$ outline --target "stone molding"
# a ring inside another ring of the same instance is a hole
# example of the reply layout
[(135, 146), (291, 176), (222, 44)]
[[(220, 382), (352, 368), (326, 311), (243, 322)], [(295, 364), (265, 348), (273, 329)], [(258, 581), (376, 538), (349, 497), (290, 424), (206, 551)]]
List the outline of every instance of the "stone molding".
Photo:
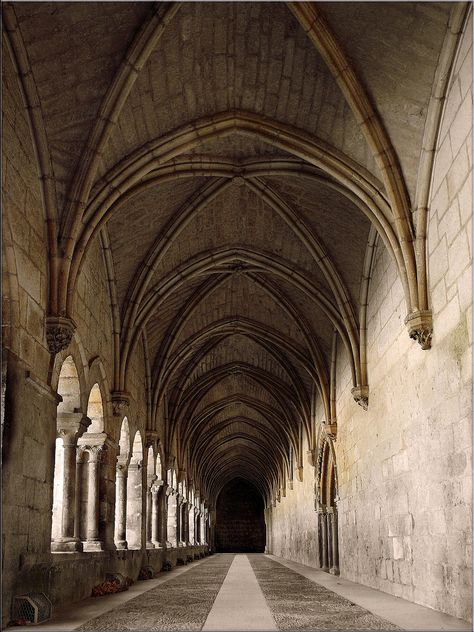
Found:
[(51, 355), (55, 355), (63, 350), (68, 348), (71, 342), (73, 336), (76, 330), (76, 324), (71, 318), (62, 316), (48, 316), (45, 321), (46, 331), (46, 338), (48, 349)]
[(417, 341), (419, 343), (422, 350), (427, 350), (431, 348), (433, 329), (432, 310), (420, 310), (408, 314), (404, 321), (407, 327), (410, 338)]

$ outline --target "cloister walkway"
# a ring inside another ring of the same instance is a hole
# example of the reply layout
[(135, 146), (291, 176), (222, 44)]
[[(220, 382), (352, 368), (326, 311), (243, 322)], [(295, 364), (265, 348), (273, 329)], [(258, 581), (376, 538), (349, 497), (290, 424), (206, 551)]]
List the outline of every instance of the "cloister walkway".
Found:
[(38, 626), (21, 628), (26, 632), (40, 628), (53, 632), (65, 632), (71, 630), (108, 630), (113, 631), (144, 630), (164, 631), (195, 630), (394, 630), (471, 630), (469, 623), (303, 565), (269, 555), (257, 554), (218, 554), (159, 575), (156, 579), (136, 583), (126, 592), (99, 598), (90, 598), (62, 612), (58, 612), (52, 620)]

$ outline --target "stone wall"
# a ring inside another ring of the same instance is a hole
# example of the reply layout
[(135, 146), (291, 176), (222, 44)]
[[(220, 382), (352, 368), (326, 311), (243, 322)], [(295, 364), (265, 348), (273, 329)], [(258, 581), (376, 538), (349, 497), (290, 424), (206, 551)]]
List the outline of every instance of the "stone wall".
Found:
[[(471, 472), (472, 450), (472, 350), (471, 329), (472, 299), (471, 180), (472, 26), (468, 24), (460, 44), (448, 92), (437, 145), (429, 210), (429, 278), (434, 324), (433, 348), (424, 352), (408, 337), (404, 322), (406, 307), (400, 281), (393, 261), (379, 240), (370, 285), (368, 313), (368, 363), (370, 394), (368, 412), (356, 405), (351, 396), (351, 378), (348, 359), (341, 344), (337, 359), (337, 403), (338, 431), (336, 449), (339, 491), (340, 570), (341, 576), (468, 620), (472, 611), (472, 489)], [(305, 466), (303, 483), (295, 482), (294, 487), (272, 510), (272, 553), (318, 567), (313, 485), (306, 482), (313, 478), (314, 468)]]
[[(315, 479), (315, 468), (305, 463), (303, 473), (303, 480), (299, 481), (296, 474), (292, 483), (287, 483), (286, 496), (281, 496), (281, 500), (277, 501), (271, 512), (272, 527), (271, 532), (270, 550), (273, 554), (305, 564), (312, 566), (318, 566), (319, 559), (318, 552), (317, 516), (315, 509), (314, 501)], [(308, 451), (308, 445), (305, 438), (303, 446), (304, 453)]]

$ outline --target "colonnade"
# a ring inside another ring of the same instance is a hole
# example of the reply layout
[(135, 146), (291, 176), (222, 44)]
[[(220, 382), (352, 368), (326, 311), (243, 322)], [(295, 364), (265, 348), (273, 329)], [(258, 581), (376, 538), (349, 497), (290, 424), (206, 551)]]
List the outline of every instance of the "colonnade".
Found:
[[(206, 524), (209, 520), (209, 510), (193, 493), (185, 494), (156, 475), (144, 476), (143, 458), (129, 460), (116, 454), (117, 446), (103, 433), (89, 433), (85, 431), (90, 423), (89, 419), (81, 413), (67, 415), (67, 423), (58, 424), (58, 434), (63, 443), (56, 450), (56, 459), (61, 459), (54, 475), (62, 479), (55, 482), (56, 496), (53, 508), (53, 528), (51, 548), (53, 552), (96, 551), (107, 549), (140, 549), (143, 545), (148, 549), (202, 545), (208, 543)], [(115, 486), (115, 507), (104, 509), (111, 486)], [(110, 517), (111, 512), (116, 516), (112, 529)]]

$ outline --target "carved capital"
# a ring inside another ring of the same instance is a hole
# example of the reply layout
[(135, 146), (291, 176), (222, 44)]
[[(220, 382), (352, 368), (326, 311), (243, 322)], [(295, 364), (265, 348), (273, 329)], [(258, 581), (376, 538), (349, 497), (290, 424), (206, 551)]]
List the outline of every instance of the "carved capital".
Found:
[(145, 445), (146, 447), (155, 446), (158, 442), (158, 432), (151, 430), (146, 430), (145, 435)]
[(54, 355), (67, 348), (70, 344), (73, 336), (76, 329), (76, 325), (73, 320), (67, 317), (57, 316), (48, 316), (45, 321), (46, 329), (46, 338), (49, 352)]
[(75, 444), (78, 438), (82, 436), (92, 422), (88, 417), (81, 412), (75, 413), (59, 413), (57, 417), (57, 433), (59, 437), (63, 438), (64, 444)]
[(89, 462), (100, 462), (102, 458), (102, 456), (106, 449), (106, 446), (102, 445), (96, 445), (92, 446), (87, 446), (87, 450), (89, 453)]
[(367, 384), (362, 386), (358, 386), (351, 389), (351, 392), (353, 396), (355, 401), (365, 410), (369, 409), (368, 408), (369, 392), (369, 388)]
[(432, 314), (431, 310), (421, 310), (409, 313), (405, 319), (405, 323), (407, 327), (410, 338), (417, 341), (420, 345), (422, 350), (427, 350), (431, 348), (431, 344), (433, 329)]
[(112, 403), (113, 415), (119, 417), (128, 409), (130, 402), (130, 394), (125, 391), (113, 391), (111, 394)]

